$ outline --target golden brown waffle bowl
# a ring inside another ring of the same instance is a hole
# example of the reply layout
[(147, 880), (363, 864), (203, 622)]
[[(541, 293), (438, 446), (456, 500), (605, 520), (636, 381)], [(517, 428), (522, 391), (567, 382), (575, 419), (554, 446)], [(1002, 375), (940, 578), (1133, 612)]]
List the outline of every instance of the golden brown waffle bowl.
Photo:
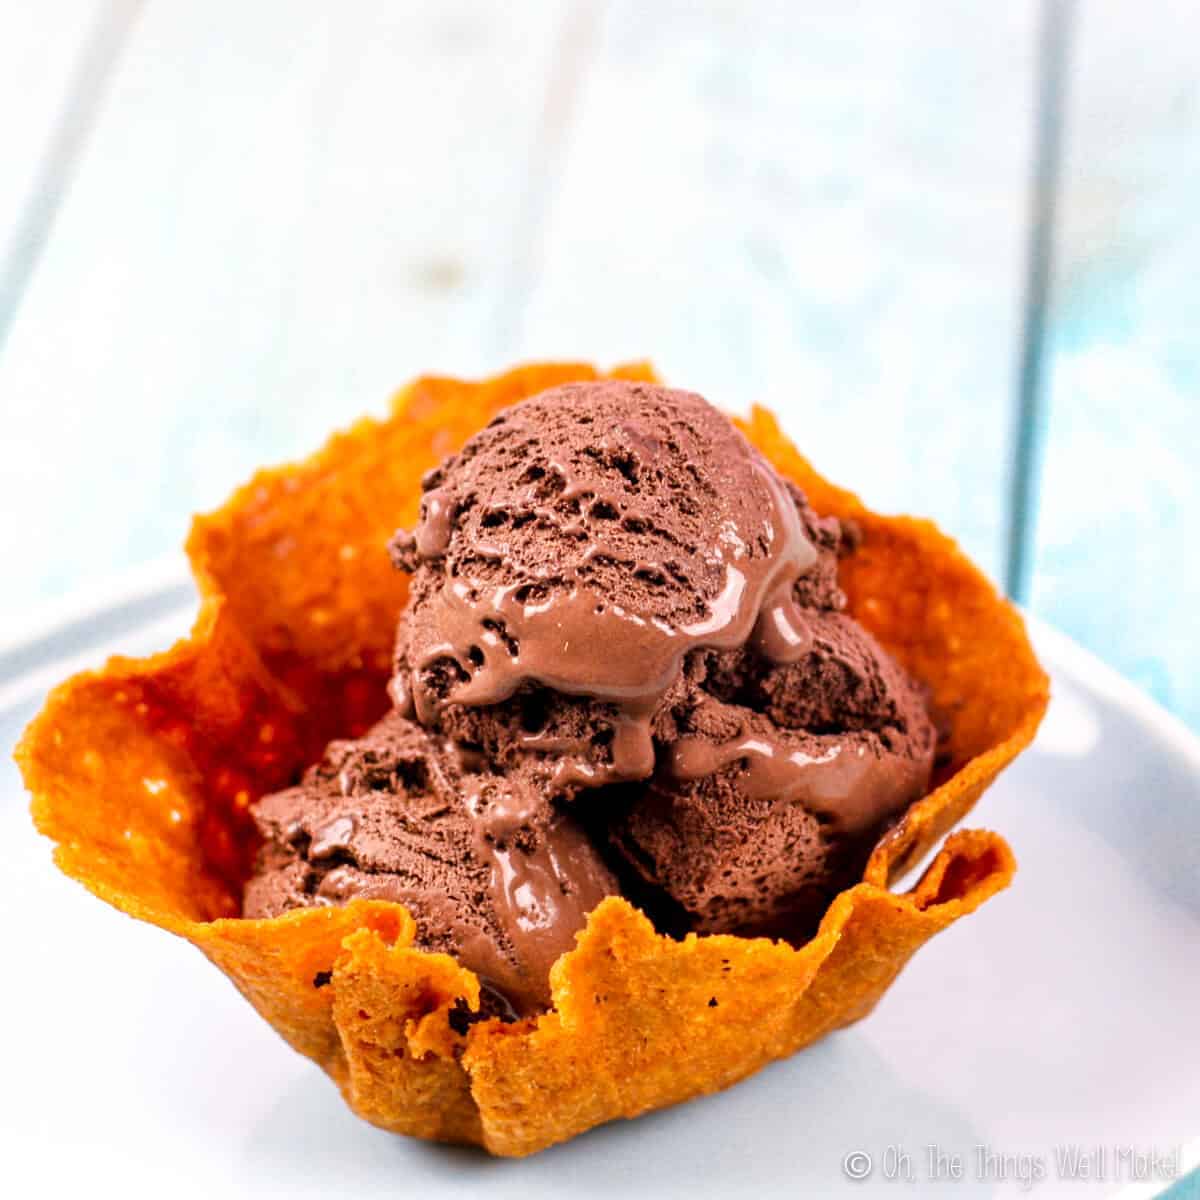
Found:
[[(783, 437), (770, 413), (756, 409), (742, 428), (770, 460), (805, 491), (817, 512), (854, 520), (863, 538), (839, 574), (853, 614), (927, 687), (952, 728), (935, 785), (876, 846), (860, 883), (836, 897), (814, 938), (801, 948), (725, 935), (668, 940), (623, 899), (606, 899), (552, 972), (552, 1011), (514, 1025), (482, 1020), (459, 1034), (448, 1019), (458, 999), (478, 1003), (478, 979), (448, 956), (413, 950), (414, 922), (399, 904), (361, 901), (262, 920), (239, 920), (240, 893), (257, 845), (248, 807), (259, 794), (288, 785), (332, 737), (357, 736), (383, 713), (395, 623), (407, 589), (384, 549), (392, 532), (416, 520), (422, 474), (509, 403), (561, 383), (599, 377), (584, 364), (526, 366), (479, 384), (425, 377), (400, 393), (388, 420), (363, 420), (304, 463), (261, 472), (222, 509), (195, 522), (188, 547), (202, 601), (192, 636), (148, 660), (118, 659), (58, 686), (17, 749), (38, 828), (55, 841), (59, 868), (123, 911), (185, 937), (203, 951), (292, 1046), (329, 1072), (355, 1113), (387, 1129), (429, 1138), (476, 1143), (499, 1155), (526, 1155), (614, 1117), (628, 1117), (716, 1090), (867, 1014), (920, 944), (1007, 885), (1016, 864), (996, 833), (962, 830), (949, 837), (912, 891), (895, 895), (887, 888), (963, 817), (998, 773), (1033, 738), (1049, 691), (1017, 614), (948, 539), (927, 521), (873, 515), (855, 497), (823, 480)], [(635, 364), (613, 374), (652, 380), (650, 368)]]

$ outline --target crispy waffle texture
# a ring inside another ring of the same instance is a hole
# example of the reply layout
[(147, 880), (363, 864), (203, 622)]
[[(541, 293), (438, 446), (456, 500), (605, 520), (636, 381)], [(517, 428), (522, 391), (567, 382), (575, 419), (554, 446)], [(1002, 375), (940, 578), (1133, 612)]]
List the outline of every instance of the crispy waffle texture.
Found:
[[(162, 654), (139, 660), (117, 658), (56, 688), (17, 749), (38, 828), (56, 843), (56, 864), (111, 905), (194, 942), (292, 1046), (329, 1072), (354, 1112), (386, 1129), (427, 1138), (480, 1144), (499, 1156), (527, 1155), (612, 1118), (629, 1117), (719, 1089), (869, 1012), (919, 945), (1007, 885), (1016, 865), (1002, 837), (987, 831), (950, 834), (912, 891), (893, 893), (888, 886), (935, 846), (1033, 736), (1048, 700), (1048, 686), (1017, 614), (949, 540), (927, 521), (874, 515), (853, 495), (824, 481), (784, 438), (771, 414), (758, 408), (740, 426), (775, 466), (804, 490), (817, 511), (854, 522), (862, 541), (840, 568), (850, 612), (926, 686), (951, 731), (932, 788), (876, 846), (860, 883), (836, 897), (814, 938), (802, 947), (723, 935), (670, 940), (622, 898), (605, 899), (551, 975), (553, 1007), (535, 1020), (462, 1022), (462, 1009), (478, 1007), (479, 980), (451, 957), (413, 949), (413, 920), (398, 904), (361, 901), (262, 920), (239, 920), (241, 890), (257, 845), (248, 807), (262, 793), (288, 785), (332, 737), (356, 736), (382, 714), (396, 620), (407, 582), (387, 561), (387, 538), (417, 518), (421, 475), (508, 404), (561, 383), (600, 377), (585, 364), (525, 366), (481, 383), (423, 377), (400, 393), (387, 420), (362, 420), (305, 462), (261, 472), (216, 513), (196, 519), (188, 546), (202, 602), (192, 634)], [(617, 368), (619, 377), (653, 379), (649, 366)]]

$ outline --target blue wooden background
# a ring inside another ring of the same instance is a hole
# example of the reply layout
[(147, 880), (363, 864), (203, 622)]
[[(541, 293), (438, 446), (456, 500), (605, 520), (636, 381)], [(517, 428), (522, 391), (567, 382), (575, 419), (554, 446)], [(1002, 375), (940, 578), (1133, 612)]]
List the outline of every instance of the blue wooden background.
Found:
[(1009, 0), (886, 0), (828, 3), (417, 0), (143, 0), (8, 0), (0, 22), (0, 625), (15, 634), (59, 596), (110, 590), (113, 575), (177, 552), (190, 512), (215, 504), (259, 463), (302, 454), (420, 370), (476, 374), (528, 357), (653, 358), (667, 376), (732, 409), (765, 400), (820, 467), (880, 507), (928, 514), (957, 536), (995, 578), (1200, 728), (1199, 564), (1200, 224), (1200, 11), (1191, 0)]

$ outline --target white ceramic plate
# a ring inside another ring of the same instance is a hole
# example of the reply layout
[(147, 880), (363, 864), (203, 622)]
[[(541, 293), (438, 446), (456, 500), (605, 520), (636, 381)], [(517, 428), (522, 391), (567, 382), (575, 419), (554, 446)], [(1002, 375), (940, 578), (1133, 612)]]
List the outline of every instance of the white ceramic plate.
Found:
[[(986, 797), (969, 822), (1003, 831), (1021, 863), (1014, 886), (923, 949), (869, 1019), (717, 1096), (631, 1122), (614, 1123), (531, 1159), (511, 1163), (387, 1135), (353, 1118), (321, 1072), (288, 1049), (192, 947), (113, 911), (55, 872), (47, 843), (34, 834), (9, 749), (51, 682), (114, 651), (147, 653), (187, 630), (192, 602), (188, 584), (171, 569), (110, 595), (102, 608), (57, 614), (55, 625), (0, 639), (0, 915), (3, 932), (4, 1085), (0, 1090), (0, 1130), (6, 1195), (313, 1196), (520, 1197), (807, 1196), (878, 1190), (883, 1195), (1026, 1194), (1025, 1176), (1038, 1196), (1155, 1195), (1167, 1185), (1153, 1171), (1192, 1169), (1200, 1144), (1200, 744), (1184, 727), (1060, 634), (1034, 624), (1035, 641), (1054, 678), (1054, 702), (1038, 742)], [(1091, 1182), (1067, 1178), (1099, 1146)]]

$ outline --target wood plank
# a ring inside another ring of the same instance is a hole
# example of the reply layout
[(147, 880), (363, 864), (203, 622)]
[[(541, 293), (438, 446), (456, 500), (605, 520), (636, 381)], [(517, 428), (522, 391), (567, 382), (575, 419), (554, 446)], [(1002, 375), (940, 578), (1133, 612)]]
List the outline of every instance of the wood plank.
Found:
[(88, 49), (103, 41), (106, 26), (121, 22), (122, 14), (99, 0), (41, 0), (33, 4), (10, 3), (0, 7), (0, 190), (0, 337), (18, 299), (56, 199), (55, 192), (71, 165), (74, 128), (70, 128), (71, 101), (81, 85), (87, 86)]
[(1050, 327), (1049, 405), (1036, 547), (1033, 608), (1111, 662), (1200, 730), (1200, 637), (1196, 617), (1200, 585), (1200, 432), (1200, 344), (1197, 333), (1200, 232), (1194, 217), (1200, 200), (1200, 83), (1193, 51), (1200, 37), (1200, 10), (1186, 0), (1131, 6), (1116, 0), (1095, 0), (1079, 7), (1068, 101), (1058, 255)]
[(996, 578), (1000, 577), (1032, 148), (1037, 20), (1033, 1), (976, 7), (951, 1), (829, 6), (677, 2), (648, 5), (616, 0), (603, 20), (595, 64), (573, 98), (579, 117), (566, 145), (562, 177), (544, 203), (545, 221), (529, 254), (537, 266), (517, 334), (524, 354), (651, 355), (669, 378), (733, 409), (763, 400), (780, 411), (790, 432), (821, 468), (881, 508), (928, 514), (957, 536)]
[(560, 0), (501, 8), (478, 0), (329, 4), (324, 0), (220, 0), (204, 4), (150, 0), (126, 48), (49, 244), (14, 324), (0, 370), (5, 409), (6, 471), (0, 479), (0, 507), (10, 513), (37, 509), (38, 539), (18, 521), (0, 524), (0, 553), (23, 568), (7, 573), (0, 605), (16, 611), (178, 546), (192, 510), (213, 505), (260, 464), (306, 452), (364, 410), (381, 410), (394, 387), (419, 370), (477, 372), (496, 365), (497, 349), (488, 339), (506, 305), (513, 238), (546, 125), (545, 88), (568, 22)]

